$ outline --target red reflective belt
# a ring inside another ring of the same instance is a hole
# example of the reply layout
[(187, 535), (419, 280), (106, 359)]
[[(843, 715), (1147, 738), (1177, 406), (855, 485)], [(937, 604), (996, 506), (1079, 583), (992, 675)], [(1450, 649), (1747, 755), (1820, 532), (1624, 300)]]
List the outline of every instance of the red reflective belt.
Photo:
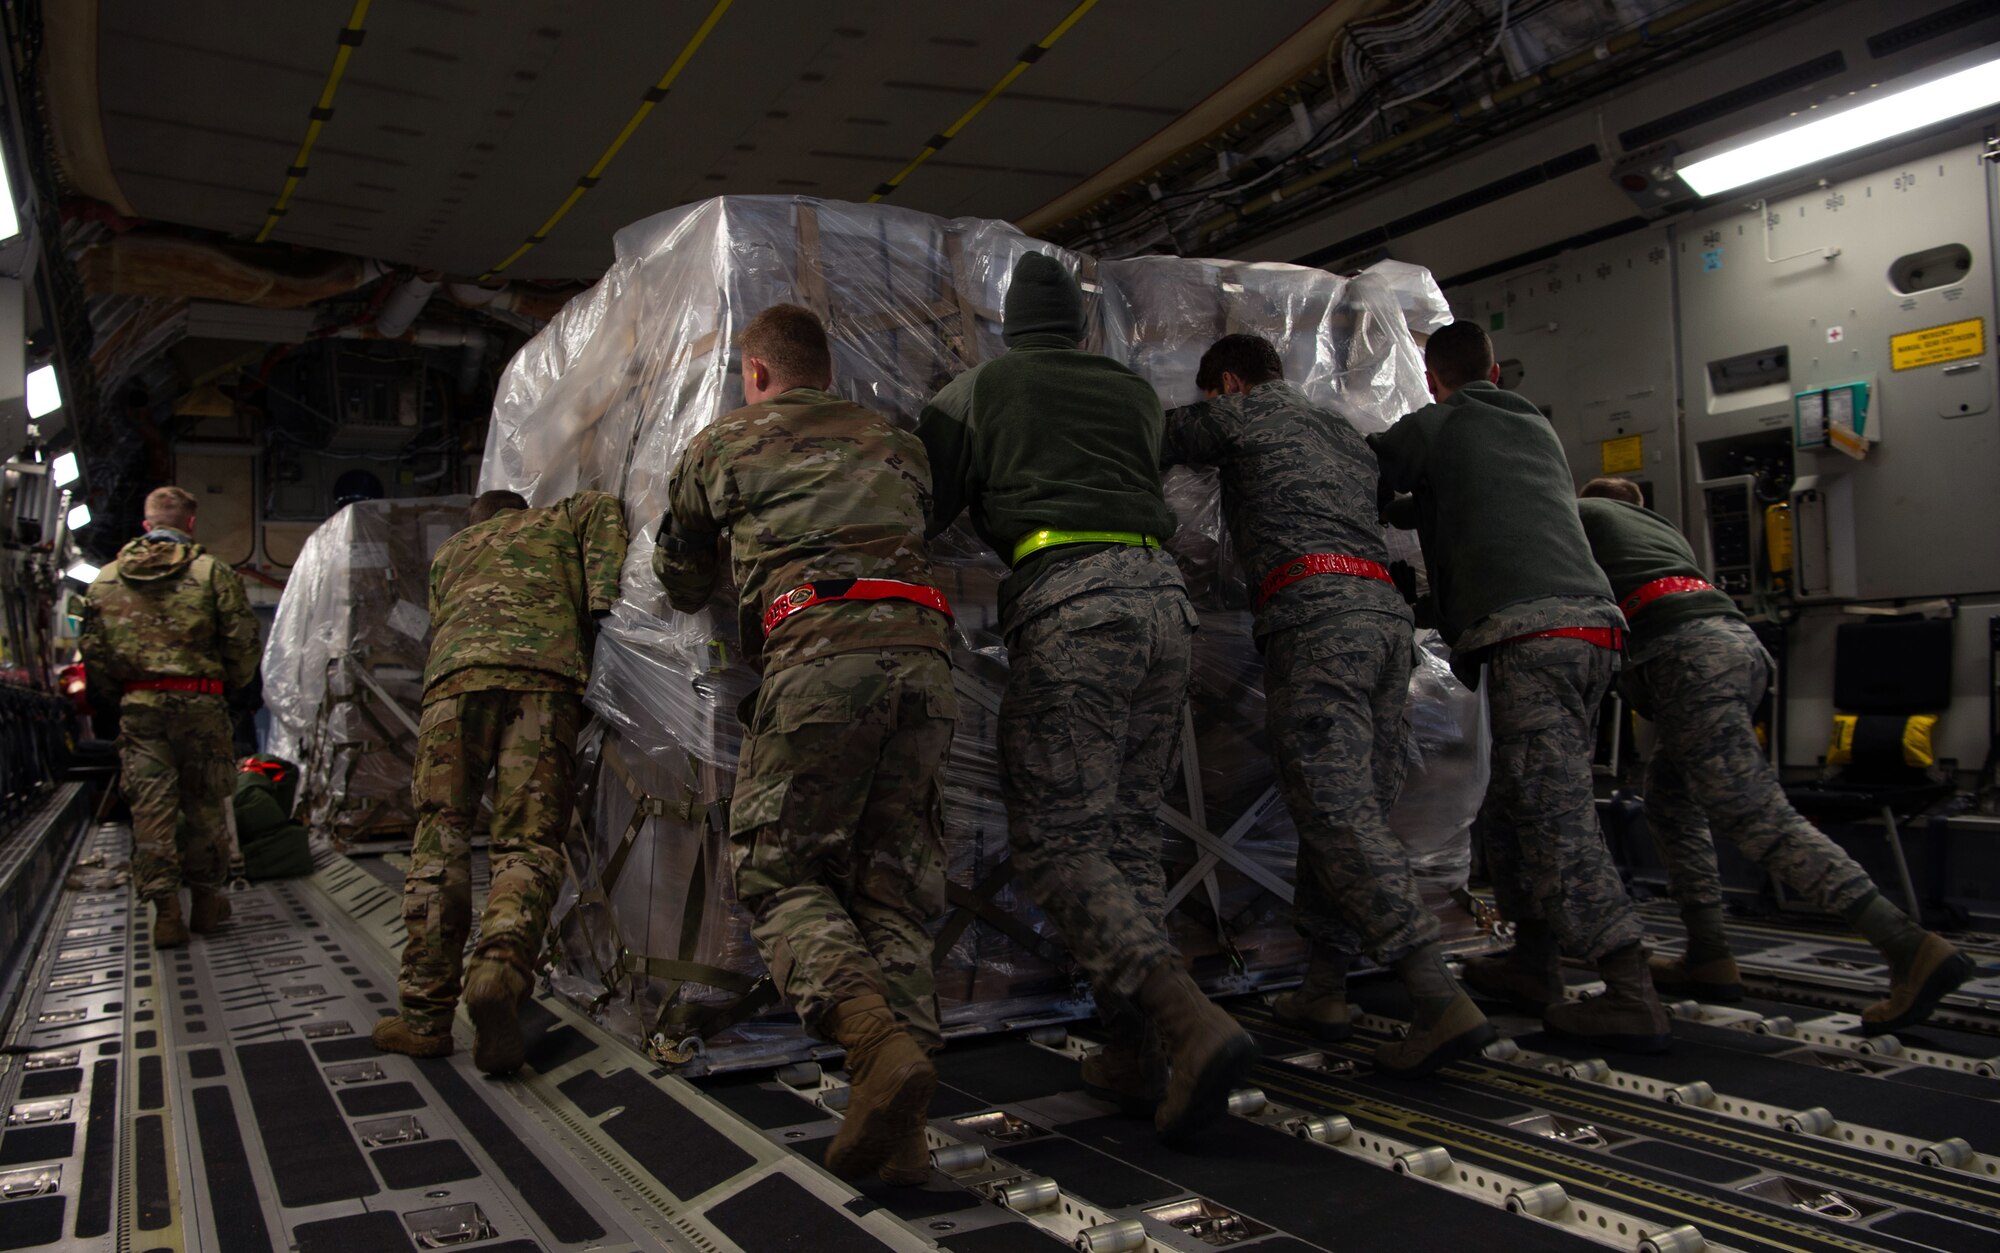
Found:
[(1261, 582), (1258, 595), (1258, 607), (1283, 588), (1306, 578), (1323, 574), (1338, 574), (1376, 579), (1393, 585), (1393, 578), (1384, 566), (1374, 561), (1329, 553), (1311, 553), (1288, 561), (1270, 571)]
[(1505, 642), (1545, 638), (1571, 638), (1583, 640), (1598, 647), (1613, 651), (1622, 651), (1624, 632), (1618, 628), (1584, 627), (1562, 627), (1516, 636)]
[(792, 614), (818, 604), (847, 600), (905, 600), (952, 618), (952, 612), (944, 595), (932, 587), (885, 579), (855, 579), (823, 581), (801, 585), (773, 600), (763, 615), (763, 628), (766, 635)]
[(188, 692), (211, 695), (224, 695), (224, 685), (220, 679), (194, 678), (160, 678), (125, 683), (124, 691), (128, 693), (143, 691), (165, 691)]
[(1620, 607), (1628, 619), (1641, 608), (1661, 597), (1678, 593), (1707, 590), (1713, 590), (1712, 585), (1700, 578), (1681, 576), (1668, 576), (1642, 585), (1620, 602)]

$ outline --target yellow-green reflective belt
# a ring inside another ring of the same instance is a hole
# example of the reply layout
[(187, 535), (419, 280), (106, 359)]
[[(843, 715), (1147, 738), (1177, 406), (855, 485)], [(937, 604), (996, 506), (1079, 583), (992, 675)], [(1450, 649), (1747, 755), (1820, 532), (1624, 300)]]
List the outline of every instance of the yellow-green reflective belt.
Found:
[(1162, 547), (1162, 541), (1157, 537), (1140, 533), (1105, 531), (1078, 531), (1042, 529), (1030, 533), (1017, 542), (1013, 550), (1011, 563), (1017, 565), (1031, 554), (1049, 547), (1081, 543), (1107, 543), (1138, 547), (1155, 548)]

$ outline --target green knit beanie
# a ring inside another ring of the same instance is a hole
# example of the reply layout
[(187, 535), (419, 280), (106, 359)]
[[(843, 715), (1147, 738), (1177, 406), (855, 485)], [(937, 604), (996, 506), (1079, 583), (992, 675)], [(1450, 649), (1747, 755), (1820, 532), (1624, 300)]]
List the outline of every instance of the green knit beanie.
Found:
[(1085, 331), (1085, 307), (1083, 293), (1060, 262), (1044, 254), (1031, 252), (1022, 256), (1014, 268), (1004, 302), (1004, 339), (1011, 347), (1020, 336), (1035, 334), (1056, 334), (1080, 343)]

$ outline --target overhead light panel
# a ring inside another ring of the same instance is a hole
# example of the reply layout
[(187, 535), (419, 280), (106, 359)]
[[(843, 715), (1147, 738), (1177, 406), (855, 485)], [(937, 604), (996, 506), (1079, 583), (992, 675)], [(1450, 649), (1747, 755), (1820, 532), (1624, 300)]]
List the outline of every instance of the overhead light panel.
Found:
[(33, 419), (38, 419), (60, 408), (63, 403), (55, 366), (51, 364), (46, 364), (29, 372), (25, 381), (25, 397), (29, 415)]
[(78, 561), (69, 567), (65, 572), (66, 577), (83, 584), (88, 585), (95, 581), (100, 572), (100, 568), (86, 561)]
[(1817, 111), (1746, 139), (1737, 139), (1695, 154), (1676, 165), (1680, 178), (1702, 196), (1711, 196), (1799, 169), (2000, 103), (2000, 55), (1989, 48), (1935, 77), (1911, 86), (1907, 80), (1884, 85), (1873, 98), (1829, 112)]
[(73, 532), (80, 531), (91, 524), (92, 516), (89, 506), (85, 503), (79, 503), (71, 508), (66, 515), (66, 522), (69, 530)]
[(56, 457), (50, 464), (50, 472), (54, 486), (58, 488), (66, 487), (77, 481), (80, 476), (80, 470), (75, 452), (66, 452)]

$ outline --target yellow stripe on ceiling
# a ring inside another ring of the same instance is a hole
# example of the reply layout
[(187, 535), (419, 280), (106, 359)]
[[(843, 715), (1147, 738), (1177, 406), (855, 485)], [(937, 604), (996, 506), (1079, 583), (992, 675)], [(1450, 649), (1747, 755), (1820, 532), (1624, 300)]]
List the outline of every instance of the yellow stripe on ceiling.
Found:
[(660, 79), (646, 92), (642, 102), (609, 145), (544, 222), (506, 258), (480, 276), (481, 280), (493, 277), (511, 266), (545, 239), (551, 230), (598, 181), (605, 170), (667, 92), (732, 5), (733, 0), (717, 0), (708, 15)]
[(317, 102), (311, 113), (305, 136), (288, 170), (284, 183), (261, 228), (255, 237), (256, 242), (264, 242), (287, 211), (291, 197), (308, 172), (309, 157), (327, 121), (331, 119), (337, 88), (354, 51), (365, 38), (364, 22), (372, 0), (356, 0), (349, 18), (339, 35), (336, 55)]
[(877, 203), (895, 191), (915, 171), (952, 139), (1076, 24), (1098, 1), (1082, 0), (1060, 23), (1039, 41), (1025, 49), (1005, 75), (973, 105), (944, 130), (935, 134), (921, 152), (891, 178), (878, 186), (868, 198), (868, 203)]

